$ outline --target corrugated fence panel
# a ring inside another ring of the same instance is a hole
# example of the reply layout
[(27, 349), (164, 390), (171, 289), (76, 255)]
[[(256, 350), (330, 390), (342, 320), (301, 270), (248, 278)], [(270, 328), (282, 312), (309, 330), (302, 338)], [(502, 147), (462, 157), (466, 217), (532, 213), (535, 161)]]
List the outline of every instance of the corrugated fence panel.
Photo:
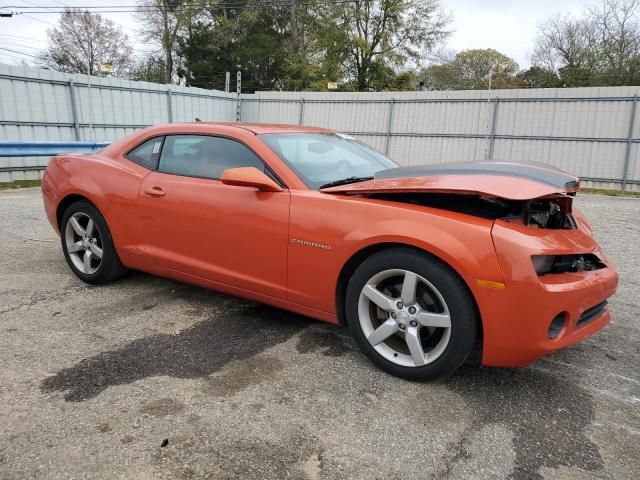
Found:
[(261, 92), (254, 97), (263, 101), (250, 103), (252, 110), (252, 121), (297, 123), (300, 117), (300, 105), (292, 102), (304, 98), (303, 119), (305, 124), (328, 127), (343, 131), (354, 132), (402, 165), (477, 160), (492, 158), (498, 160), (543, 161), (575, 173), (587, 179), (594, 179), (591, 185), (622, 185), (626, 162), (628, 166), (626, 178), (627, 188), (636, 188), (640, 179), (639, 153), (640, 149), (640, 112), (636, 113), (632, 139), (628, 139), (634, 96), (640, 91), (639, 87), (596, 87), (590, 88), (510, 90), (488, 92), (478, 91), (358, 93)]
[(385, 131), (388, 123), (388, 117), (389, 109), (384, 104), (374, 103), (359, 104), (355, 109), (353, 104), (347, 103), (312, 103), (306, 102), (304, 106), (304, 123), (347, 132), (381, 132)]
[(640, 190), (640, 143), (636, 143), (632, 145), (631, 150), (629, 170), (628, 178), (637, 182), (637, 189)]
[[(241, 121), (249, 122), (303, 124), (326, 127), (351, 133), (403, 165), (478, 160), (486, 158), (546, 162), (592, 180), (591, 185), (622, 185), (626, 167), (626, 188), (640, 189), (640, 108), (637, 104), (634, 125), (630, 131), (634, 100), (640, 87), (594, 87), (587, 88), (484, 91), (339, 93), (323, 92), (261, 92), (240, 96)], [(46, 70), (0, 65), (0, 140), (84, 140), (111, 141), (150, 124), (192, 121), (196, 118), (206, 121), (236, 121), (237, 94), (188, 87), (92, 77), (90, 89), (86, 75), (72, 75)], [(46, 158), (0, 158), (0, 182), (27, 173), (12, 170), (46, 164)]]
[[(204, 120), (235, 121), (235, 94), (178, 86), (171, 86), (109, 78), (88, 77), (80, 74), (69, 74), (34, 68), (0, 65), (0, 140), (35, 140), (68, 141), (83, 140), (112, 141), (145, 126), (172, 121), (193, 121), (196, 116)], [(0, 182), (28, 178), (37, 178), (40, 172), (30, 171), (29, 167), (45, 166), (48, 159), (41, 157), (19, 157), (15, 158), (0, 158)], [(20, 167), (25, 167), (25, 171), (19, 171)]]
[(371, 135), (354, 135), (354, 137), (370, 146), (380, 152), (384, 154), (385, 144), (385, 137), (381, 136)]
[[(260, 102), (259, 113), (259, 117), (258, 121), (262, 123), (277, 123), (296, 124), (298, 123), (300, 107), (298, 102)], [(252, 102), (244, 102), (248, 104)]]

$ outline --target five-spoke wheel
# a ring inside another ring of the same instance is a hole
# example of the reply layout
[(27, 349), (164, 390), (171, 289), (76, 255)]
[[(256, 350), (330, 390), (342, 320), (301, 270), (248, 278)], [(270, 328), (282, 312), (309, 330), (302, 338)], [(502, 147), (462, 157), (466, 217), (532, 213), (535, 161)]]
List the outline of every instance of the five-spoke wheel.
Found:
[(118, 257), (108, 226), (104, 218), (97, 208), (86, 200), (80, 200), (68, 206), (63, 213), (60, 226), (62, 245), (66, 260), (74, 273), (83, 281), (93, 284), (100, 284), (108, 282), (117, 278), (126, 272)]
[(381, 271), (371, 277), (364, 286), (359, 299), (358, 314), (361, 327), (370, 344), (385, 358), (399, 365), (412, 367), (425, 365), (437, 359), (445, 349), (449, 341), (451, 330), (451, 319), (446, 303), (438, 290), (424, 278), (412, 271), (397, 269)]
[(100, 233), (93, 219), (83, 212), (76, 212), (70, 216), (65, 229), (65, 240), (68, 253), (71, 260), (78, 270), (85, 274), (89, 275), (95, 273), (100, 266), (103, 256), (102, 241)]
[(394, 248), (379, 252), (366, 259), (355, 271), (348, 285), (345, 300), (345, 312), (349, 326), (364, 352), (380, 367), (396, 375), (412, 379), (431, 379), (449, 374), (462, 364), (469, 355), (475, 344), (478, 324), (476, 309), (469, 291), (465, 284), (453, 270), (442, 262), (420, 251), (407, 248)]

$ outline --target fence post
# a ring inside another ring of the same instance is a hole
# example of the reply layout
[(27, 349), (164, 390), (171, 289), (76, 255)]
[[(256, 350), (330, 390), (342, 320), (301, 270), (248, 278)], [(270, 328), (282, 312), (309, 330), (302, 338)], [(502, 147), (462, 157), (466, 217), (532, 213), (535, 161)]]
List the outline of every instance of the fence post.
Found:
[(626, 189), (628, 174), (632, 145), (634, 126), (635, 128), (635, 121), (637, 106), (637, 95), (634, 95), (633, 98), (630, 117), (629, 126), (625, 155), (622, 180), (622, 188), (623, 192)]
[(393, 122), (393, 118), (395, 102), (395, 99), (392, 98), (389, 104), (388, 117), (386, 136), (384, 152), (385, 156), (389, 154), (390, 147), (391, 133)]
[(237, 80), (236, 85), (236, 91), (237, 95), (236, 104), (236, 121), (240, 123), (241, 117), (241, 72), (242, 71), (238, 70), (236, 80)]
[(305, 101), (304, 98), (301, 98), (300, 100), (299, 115), (298, 124), (301, 125), (303, 124), (304, 116)]
[(173, 118), (172, 97), (172, 92), (170, 88), (167, 88), (166, 92), (167, 96), (167, 106), (168, 118), (168, 122), (171, 123), (173, 122)]
[(497, 119), (498, 114), (499, 102), (499, 97), (496, 97), (495, 100), (492, 119), (490, 138), (488, 157), (489, 160), (493, 159), (494, 151), (495, 139)]
[(79, 116), (78, 115), (77, 103), (75, 89), (75, 84), (73, 78), (70, 78), (68, 83), (69, 85), (72, 114), (73, 121), (75, 134), (75, 138), (78, 142), (81, 139), (80, 134)]

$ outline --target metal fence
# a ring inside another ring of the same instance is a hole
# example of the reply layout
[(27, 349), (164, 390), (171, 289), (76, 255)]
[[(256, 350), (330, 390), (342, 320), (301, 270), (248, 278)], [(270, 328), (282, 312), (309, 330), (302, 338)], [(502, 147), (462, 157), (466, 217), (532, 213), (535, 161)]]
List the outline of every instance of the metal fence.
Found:
[[(192, 121), (197, 117), (202, 119), (227, 121), (236, 119), (236, 95), (225, 92), (107, 78), (99, 78), (76, 74), (72, 75), (53, 71), (23, 67), (0, 65), (0, 141), (108, 142), (150, 125), (167, 122)], [(43, 156), (8, 157), (0, 156), (0, 182), (38, 178), (47, 161)]]
[(301, 123), (333, 128), (353, 135), (386, 153), (398, 163), (405, 165), (486, 159), (547, 162), (580, 176), (586, 186), (640, 191), (640, 120), (636, 122), (638, 87), (603, 87), (597, 88), (505, 90), (489, 92), (485, 91), (354, 93), (332, 93), (260, 92), (243, 100), (242, 120), (265, 122)]
[[(262, 92), (247, 95), (113, 79), (92, 78), (90, 86), (86, 75), (68, 75), (50, 71), (0, 65), (0, 141), (109, 141), (151, 124), (166, 122), (191, 121), (196, 117), (206, 120), (235, 121), (239, 115), (242, 121), (307, 124), (332, 128), (352, 134), (404, 165), (485, 159), (540, 161), (550, 163), (580, 176), (587, 186), (640, 190), (640, 120), (636, 121), (638, 87), (614, 87), (485, 91), (352, 93)], [(35, 177), (45, 162), (42, 157), (0, 157), (0, 181)]]

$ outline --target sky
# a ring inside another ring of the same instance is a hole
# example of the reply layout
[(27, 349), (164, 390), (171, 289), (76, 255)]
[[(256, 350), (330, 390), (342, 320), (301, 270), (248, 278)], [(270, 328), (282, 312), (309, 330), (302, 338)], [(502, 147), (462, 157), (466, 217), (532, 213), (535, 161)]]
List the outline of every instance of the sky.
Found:
[[(528, 68), (538, 23), (556, 15), (567, 13), (580, 14), (591, 1), (585, 0), (442, 0), (443, 8), (451, 13), (454, 19), (451, 27), (454, 31), (447, 44), (447, 49), (460, 50), (482, 48), (493, 48), (515, 59), (522, 68)], [(38, 51), (46, 47), (46, 33), (56, 22), (59, 14), (33, 14), (28, 16), (18, 15), (11, 18), (0, 18), (0, 48), (14, 50), (14, 52), (0, 50), (0, 63), (18, 64), (23, 59), (30, 63), (35, 59), (29, 55), (36, 55)], [(134, 5), (136, 0), (0, 0), (0, 6), (58, 6), (81, 6)], [(104, 14), (123, 28), (132, 40), (135, 48), (141, 43), (136, 41), (136, 21), (132, 14), (122, 13)], [(142, 49), (137, 47), (138, 53), (143, 53)]]

